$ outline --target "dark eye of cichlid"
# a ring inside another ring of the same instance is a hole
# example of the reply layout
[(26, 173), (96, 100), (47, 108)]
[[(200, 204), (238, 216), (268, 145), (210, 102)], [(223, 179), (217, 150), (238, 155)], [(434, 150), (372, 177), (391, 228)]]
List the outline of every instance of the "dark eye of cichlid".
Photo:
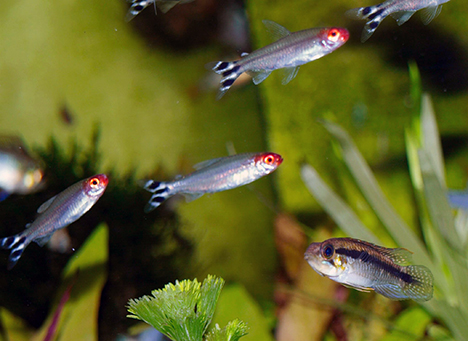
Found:
[(324, 258), (328, 259), (332, 257), (334, 253), (334, 249), (333, 246), (329, 245), (326, 245), (323, 250), (322, 253), (324, 257)]

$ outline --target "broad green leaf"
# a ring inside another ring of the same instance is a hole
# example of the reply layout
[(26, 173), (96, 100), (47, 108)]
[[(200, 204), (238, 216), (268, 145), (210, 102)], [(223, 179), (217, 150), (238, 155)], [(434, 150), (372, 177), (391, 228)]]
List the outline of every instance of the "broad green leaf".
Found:
[(271, 329), (260, 307), (241, 284), (232, 284), (225, 287), (220, 295), (215, 315), (213, 319), (213, 325), (217, 324), (221, 326), (226, 326), (231, 320), (239, 319), (246, 322), (250, 328), (248, 334), (242, 338), (242, 341), (273, 341), (273, 338), (271, 334)]
[(6, 309), (0, 307), (0, 317), (1, 325), (4, 331), (7, 340), (22, 341), (30, 341), (34, 331), (27, 325), (27, 323), (20, 318), (14, 315)]
[(384, 337), (381, 341), (387, 341), (420, 340), (424, 337), (427, 326), (432, 319), (432, 318), (426, 311), (419, 307), (414, 307), (406, 310), (399, 314), (395, 324), (396, 329), (391, 332)]
[(301, 176), (306, 186), (323, 208), (333, 219), (347, 235), (356, 238), (379, 244), (379, 239), (365, 226), (361, 222), (353, 210), (323, 181), (315, 169), (309, 165), (303, 165), (301, 169)]
[[(107, 225), (103, 223), (98, 226), (88, 238), (75, 255), (71, 257), (63, 273), (63, 283), (57, 291), (58, 295), (56, 301), (58, 302), (63, 293), (72, 280), (76, 277), (76, 282), (73, 286), (70, 294), (70, 298), (66, 304), (60, 316), (60, 320), (54, 340), (62, 341), (71, 340), (77, 340), (92, 341), (98, 339), (98, 314), (100, 302), (101, 292), (107, 277), (108, 241), (108, 230)], [(45, 323), (33, 340), (43, 340), (51, 323), (52, 317), (56, 309), (56, 303)]]

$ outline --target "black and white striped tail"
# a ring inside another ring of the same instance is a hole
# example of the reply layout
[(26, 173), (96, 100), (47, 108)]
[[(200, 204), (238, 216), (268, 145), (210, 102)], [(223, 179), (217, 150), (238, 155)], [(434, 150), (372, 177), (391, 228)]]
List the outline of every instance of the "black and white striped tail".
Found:
[[(155, 3), (155, 0), (133, 0), (128, 1), (133, 3), (132, 4), (126, 15), (125, 19), (128, 23), (131, 20), (140, 13), (147, 7), (153, 3)], [(156, 9), (156, 5), (155, 8), (155, 12), (157, 15)]]
[(346, 11), (346, 16), (355, 19), (361, 19), (368, 20), (362, 32), (361, 38), (361, 42), (367, 41), (380, 24), (384, 18), (388, 16), (388, 12), (387, 12), (385, 7), (382, 7), (382, 3), (378, 5), (374, 6), (357, 8)]
[(14, 267), (20, 258), (24, 250), (27, 245), (26, 238), (25, 236), (21, 236), (21, 234), (17, 235), (0, 239), (0, 247), (4, 249), (12, 249), (10, 254), (7, 268), (10, 270)]
[(230, 62), (226, 62), (221, 61), (214, 63), (212, 70), (218, 74), (222, 74), (223, 78), (220, 83), (221, 85), (216, 98), (218, 100), (226, 93), (238, 77), (240, 76), (241, 72), (239, 72), (240, 66), (237, 61)]
[(155, 209), (156, 208), (169, 197), (172, 196), (165, 182), (159, 182), (151, 180), (147, 180), (142, 182), (142, 187), (148, 191), (154, 193), (145, 207), (144, 210), (147, 213)]

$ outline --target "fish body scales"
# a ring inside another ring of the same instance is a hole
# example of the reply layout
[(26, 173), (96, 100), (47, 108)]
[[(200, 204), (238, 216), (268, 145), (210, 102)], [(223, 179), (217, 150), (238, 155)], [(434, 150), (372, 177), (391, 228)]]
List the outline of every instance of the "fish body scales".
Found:
[(241, 61), (241, 71), (258, 70), (264, 70), (271, 71), (282, 68), (299, 66), (316, 59), (320, 58), (328, 52), (326, 48), (320, 44), (321, 39), (317, 36), (321, 29), (310, 29), (296, 32), (273, 43), (257, 50), (245, 56)]
[(182, 193), (198, 192), (213, 193), (237, 187), (251, 182), (259, 178), (261, 174), (255, 166), (253, 158), (255, 154), (251, 154), (237, 155), (220, 161), (203, 169), (198, 170), (183, 178), (172, 183), (173, 190)]
[(77, 220), (91, 208), (103, 194), (108, 184), (108, 177), (102, 173), (94, 176), (76, 183), (54, 197), (42, 204), (37, 210), (38, 216), (33, 223), (27, 225), (26, 230), (14, 236), (4, 238), (0, 240), (0, 247), (7, 249), (12, 249), (9, 259), (8, 266), (9, 270), (17, 263), (26, 247), (33, 241), (42, 246), (47, 242), (55, 231), (65, 227)]
[(184, 194), (189, 202), (201, 196), (205, 193), (213, 193), (231, 189), (250, 183), (272, 172), (281, 164), (283, 160), (279, 154), (268, 153), (247, 153), (234, 155), (205, 161), (195, 166), (197, 170), (187, 175), (170, 182), (160, 182), (152, 180), (145, 180), (141, 182), (142, 187), (153, 194), (151, 198), (145, 207), (145, 212), (149, 212), (157, 207), (168, 198), (176, 194)]

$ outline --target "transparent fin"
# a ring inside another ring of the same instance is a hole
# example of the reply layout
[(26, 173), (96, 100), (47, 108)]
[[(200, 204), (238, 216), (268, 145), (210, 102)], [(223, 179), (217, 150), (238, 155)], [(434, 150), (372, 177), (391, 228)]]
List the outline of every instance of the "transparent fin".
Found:
[(262, 20), (263, 23), (270, 34), (273, 40), (275, 41), (285, 37), (291, 34), (289, 30), (273, 21), (269, 20)]
[(431, 299), (433, 295), (433, 276), (431, 272), (428, 268), (424, 266), (415, 265), (406, 267), (407, 273), (412, 276), (415, 281), (413, 283), (406, 285), (403, 289), (404, 293), (410, 298), (416, 301), (420, 302), (427, 301)]
[(205, 194), (203, 193), (182, 193), (184, 196), (186, 200), (186, 202), (190, 202), (199, 198)]
[(225, 157), (221, 157), (219, 158), (212, 159), (204, 161), (203, 161), (194, 165), (193, 168), (197, 170), (198, 170), (211, 166), (211, 165), (216, 163), (220, 161), (220, 160), (224, 158)]
[(421, 19), (424, 25), (427, 25), (435, 18), (440, 14), (442, 7), (442, 5), (438, 5), (440, 6), (435, 6), (424, 8), (421, 12)]
[(388, 283), (384, 283), (374, 286), (374, 291), (388, 298), (395, 300), (401, 300), (407, 299), (411, 298), (409, 297), (403, 292), (402, 288), (397, 285)]
[(345, 16), (351, 19), (356, 19), (354, 20), (361, 19), (365, 19), (365, 17), (367, 16), (363, 15), (363, 9), (366, 7), (361, 7), (363, 8), (355, 8), (348, 10), (345, 12)]
[(56, 196), (54, 196), (45, 202), (37, 209), (37, 213), (42, 213), (49, 208), (53, 201), (55, 200)]
[(43, 247), (50, 239), (52, 235), (53, 234), (49, 234), (49, 235), (42, 237), (37, 238), (32, 241), (36, 242), (40, 247)]
[(271, 71), (265, 71), (261, 70), (263, 71), (249, 71), (248, 74), (252, 76), (253, 83), (256, 85), (257, 85), (264, 81), (271, 73)]
[(161, 10), (162, 13), (166, 13), (180, 2), (179, 0), (175, 1), (160, 1), (160, 0), (155, 2), (158, 9)]
[(403, 11), (399, 12), (395, 12), (390, 14), (396, 21), (399, 26), (400, 26), (409, 20), (411, 17), (415, 12), (413, 11)]
[(295, 78), (298, 72), (299, 68), (299, 66), (296, 67), (284, 68), (284, 73), (285, 75), (281, 83), (284, 85), (288, 84), (291, 80)]

